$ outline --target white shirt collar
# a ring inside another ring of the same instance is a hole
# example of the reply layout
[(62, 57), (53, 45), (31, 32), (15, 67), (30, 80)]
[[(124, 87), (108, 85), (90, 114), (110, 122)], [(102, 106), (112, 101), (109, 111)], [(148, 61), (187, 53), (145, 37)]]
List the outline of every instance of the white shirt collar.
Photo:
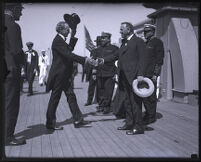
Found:
[(127, 39), (128, 40), (130, 40), (133, 36), (135, 34), (131, 34)]
[(9, 11), (5, 10), (4, 13), (6, 15), (8, 15), (12, 17), (13, 19), (13, 15), (11, 11)]
[(58, 33), (58, 34), (65, 42), (65, 38), (62, 34)]

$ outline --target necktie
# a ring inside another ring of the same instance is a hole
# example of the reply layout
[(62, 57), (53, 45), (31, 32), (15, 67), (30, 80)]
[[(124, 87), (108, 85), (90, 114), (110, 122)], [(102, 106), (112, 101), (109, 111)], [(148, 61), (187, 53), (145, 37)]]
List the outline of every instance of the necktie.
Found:
[(64, 37), (65, 42), (66, 41), (66, 37)]

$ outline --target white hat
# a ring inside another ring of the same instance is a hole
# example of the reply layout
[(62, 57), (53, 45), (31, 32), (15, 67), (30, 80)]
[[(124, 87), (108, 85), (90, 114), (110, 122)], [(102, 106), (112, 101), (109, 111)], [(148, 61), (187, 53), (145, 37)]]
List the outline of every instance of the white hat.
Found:
[(138, 96), (143, 98), (151, 96), (154, 91), (154, 86), (153, 82), (149, 79), (150, 78), (144, 77), (143, 81), (147, 83), (149, 87), (150, 88), (138, 88), (138, 83), (137, 79), (134, 80), (132, 86), (134, 91), (137, 96), (138, 94)]
[(42, 49), (41, 52), (45, 52), (47, 50)]
[(156, 26), (152, 24), (144, 24), (144, 30), (155, 30), (156, 28)]

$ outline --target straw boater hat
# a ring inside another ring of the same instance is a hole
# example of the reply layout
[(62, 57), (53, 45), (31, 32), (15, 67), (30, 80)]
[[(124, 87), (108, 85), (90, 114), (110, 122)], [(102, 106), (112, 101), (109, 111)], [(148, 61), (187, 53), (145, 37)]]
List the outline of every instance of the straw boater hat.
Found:
[(139, 81), (138, 83), (137, 79), (134, 80), (132, 86), (134, 91), (137, 96), (138, 94), (138, 96), (143, 98), (151, 96), (154, 91), (154, 86), (153, 82), (149, 79), (150, 78), (144, 77), (143, 81), (147, 84), (148, 84), (148, 88), (146, 87), (140, 87), (139, 89), (138, 85)]

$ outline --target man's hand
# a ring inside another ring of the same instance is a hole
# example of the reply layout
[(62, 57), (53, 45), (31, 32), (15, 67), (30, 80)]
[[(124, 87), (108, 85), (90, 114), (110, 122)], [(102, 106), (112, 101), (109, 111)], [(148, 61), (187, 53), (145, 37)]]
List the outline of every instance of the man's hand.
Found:
[(137, 79), (138, 83), (139, 82), (143, 81), (144, 77), (142, 76), (138, 76)]
[(95, 60), (91, 58), (86, 57), (85, 62), (85, 64), (89, 64), (96, 67), (97, 65), (98, 67), (98, 62)]
[(96, 75), (92, 75), (92, 78), (95, 82), (96, 78)]
[(152, 81), (157, 82), (157, 76), (154, 75), (152, 78)]
[(103, 65), (104, 63), (104, 59), (102, 58), (97, 58), (96, 60), (98, 64), (99, 65)]

